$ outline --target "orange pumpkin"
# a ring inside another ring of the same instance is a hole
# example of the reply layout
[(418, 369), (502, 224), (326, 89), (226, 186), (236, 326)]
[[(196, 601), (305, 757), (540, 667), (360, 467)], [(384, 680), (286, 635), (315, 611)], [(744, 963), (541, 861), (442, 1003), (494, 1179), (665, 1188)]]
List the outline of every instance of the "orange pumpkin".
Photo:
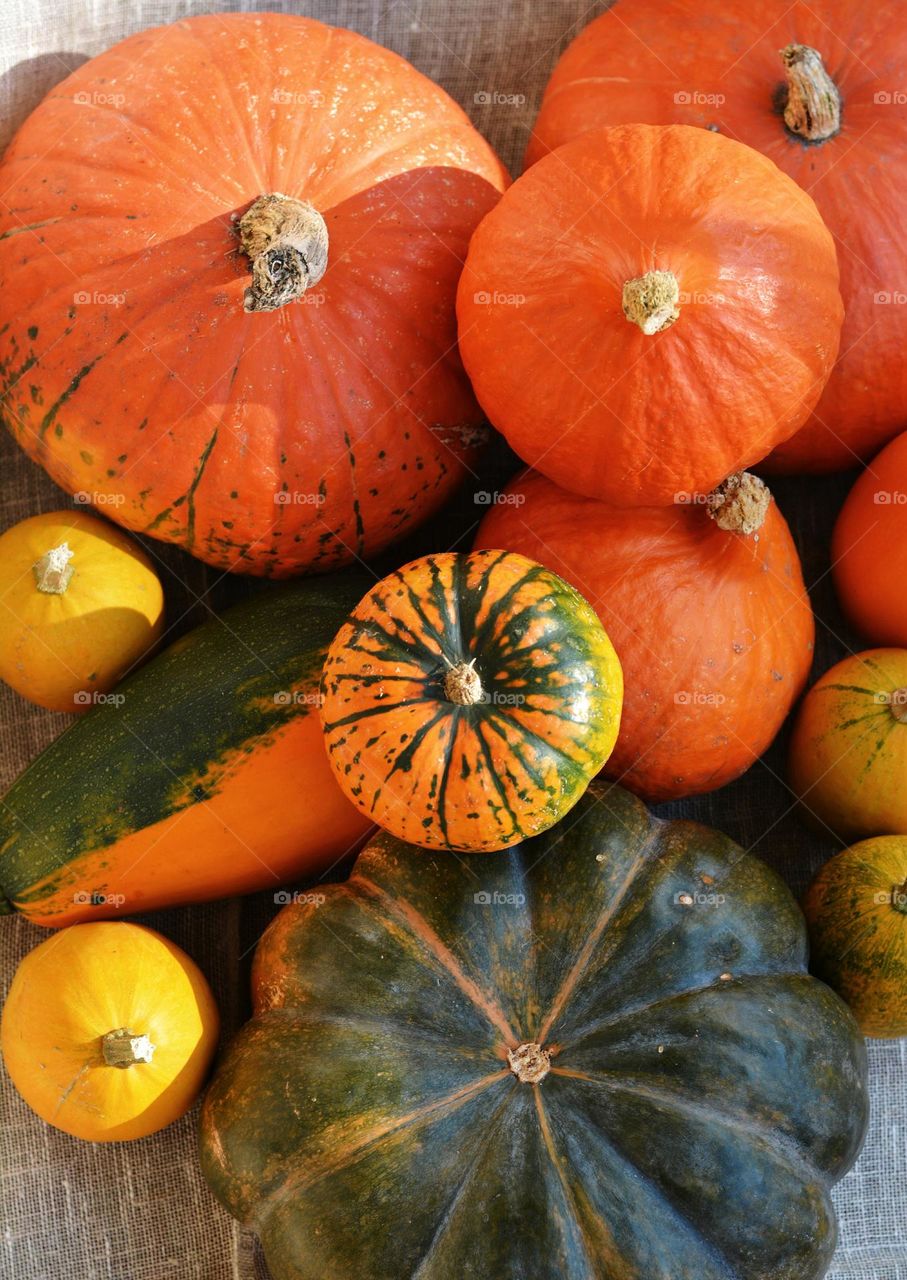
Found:
[(83, 712), (105, 698), (125, 673), (150, 655), (162, 634), (164, 619), (163, 590), (149, 558), (136, 543), (113, 526), (80, 510), (52, 512), (31, 517), (3, 532), (0, 543), (0, 677), (31, 702), (61, 712)]
[(842, 607), (855, 627), (876, 644), (907, 645), (907, 466), (907, 433), (903, 433), (889, 444), (858, 479), (845, 502), (835, 527), (832, 544), (832, 562), (835, 582)]
[(528, 170), (483, 221), (472, 239), (457, 298), (460, 350), (480, 402), (522, 459), (562, 486), (616, 505), (670, 505), (680, 493), (707, 493), (730, 474), (760, 459), (801, 425), (818, 397), (836, 355), (842, 315), (835, 247), (810, 197), (762, 156), (740, 144), (698, 129), (631, 125), (584, 134)]
[(907, 98), (903, 91), (903, 67), (907, 52), (907, 9), (901, 4), (866, 5), (858, 0), (823, 0), (821, 6), (804, 0), (728, 0), (716, 5), (696, 0), (618, 0), (571, 43), (549, 81), (526, 157), (529, 164), (587, 130), (633, 122), (692, 125), (723, 133), (764, 153), (811, 194), (836, 240), (846, 314), (838, 362), (813, 413), (801, 430), (774, 451), (770, 466), (784, 471), (824, 471), (853, 466), (859, 457), (866, 458), (907, 425), (907, 305), (907, 244), (897, 228), (907, 199)]
[(821, 677), (804, 698), (796, 719), (790, 745), (790, 785), (801, 801), (802, 812), (811, 824), (847, 840), (886, 834), (907, 834), (907, 649), (875, 649), (844, 659)]
[(510, 484), (503, 501), (490, 508), (475, 540), (478, 547), (505, 547), (548, 564), (592, 601), (621, 661), (626, 683), (619, 737), (604, 771), (650, 800), (660, 801), (712, 790), (735, 778), (756, 761), (775, 736), (807, 679), (813, 652), (814, 624), (796, 549), (784, 519), (762, 483), (749, 475), (722, 487), (709, 504), (623, 510), (571, 494), (531, 471)]
[(326, 658), (322, 682), (322, 718), (329, 757), (342, 789), (363, 815), (399, 838), (427, 848), (483, 852), (503, 849), (547, 829), (573, 807), (611, 752), (619, 727), (623, 686), (619, 661), (591, 606), (557, 574), (508, 551), (480, 551), (469, 554), (445, 553), (419, 558), (388, 576), (365, 595), (334, 639)]
[(820, 870), (805, 897), (804, 908), (810, 935), (810, 962), (812, 970), (849, 1004), (864, 1034), (873, 1037), (907, 1036), (907, 838), (893, 835), (861, 841), (831, 858)]
[(81, 67), (53, 90), (18, 132), (0, 168), (0, 277), (6, 322), (0, 340), (4, 413), (16, 440), (64, 489), (119, 499), (109, 512), (127, 527), (176, 543), (219, 568), (277, 576), (336, 566), (386, 545), (441, 504), (463, 475), (485, 428), (456, 351), (454, 292), (471, 232), (506, 184), (503, 168), (456, 104), (405, 61), (360, 36), (294, 15), (249, 13), (199, 16), (135, 35)]
[(99, 922), (69, 927), (29, 952), (16, 970), (3, 1010), (0, 1045), (8, 1073), (25, 1102), (45, 1121), (71, 1135), (96, 1142), (135, 1139), (155, 1132), (183, 1115), (197, 1097), (213, 1057), (220, 1025), (216, 1005), (204, 976), (188, 955), (158, 932), (127, 922)]

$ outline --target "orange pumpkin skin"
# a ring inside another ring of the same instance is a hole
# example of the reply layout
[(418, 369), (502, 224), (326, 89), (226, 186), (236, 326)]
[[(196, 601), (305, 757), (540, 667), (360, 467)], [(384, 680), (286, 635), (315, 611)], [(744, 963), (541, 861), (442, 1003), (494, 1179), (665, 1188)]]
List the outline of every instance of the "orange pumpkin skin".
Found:
[[(811, 194), (836, 241), (846, 313), (838, 361), (814, 412), (799, 432), (775, 449), (766, 467), (774, 470), (816, 472), (852, 467), (907, 426), (907, 365), (902, 358), (907, 339), (907, 306), (903, 305), (907, 263), (904, 237), (891, 232), (907, 200), (907, 101), (903, 93), (903, 66), (907, 52), (907, 14), (901, 5), (865, 5), (856, 0), (824, 0), (821, 5), (783, 0), (705, 5), (692, 0), (618, 0), (608, 11), (587, 26), (566, 50), (549, 81), (527, 151), (527, 164), (589, 129), (632, 122), (695, 125), (730, 136), (764, 153)], [(795, 43), (818, 50), (841, 98), (840, 130), (823, 141), (807, 143), (785, 126), (786, 72), (779, 51)]]
[(364, 816), (399, 838), (429, 849), (492, 852), (547, 829), (573, 807), (613, 749), (620, 721), (623, 681), (618, 658), (591, 605), (558, 575), (518, 554), (496, 550), (423, 556), (382, 579), (357, 605), (329, 648), (322, 677), (322, 719), (329, 758), (342, 791)]
[(845, 501), (835, 527), (832, 543), (832, 565), (838, 596), (846, 614), (857, 629), (876, 644), (907, 647), (907, 443), (907, 432), (892, 440), (859, 478)]
[(131, 1140), (152, 1134), (182, 1116), (199, 1094), (214, 1053), (219, 1033), (219, 1013), (205, 977), (191, 958), (163, 935), (145, 927), (127, 922), (97, 922), (68, 928), (27, 953), (15, 973), (3, 1011), (0, 1040), (7, 1072), (26, 1103), (46, 1122), (77, 1138), (99, 1142)]
[(800, 799), (802, 813), (810, 824), (845, 841), (887, 834), (907, 834), (907, 649), (874, 649), (846, 658), (825, 673), (808, 692), (799, 710), (790, 742), (790, 786)]
[[(486, 429), (456, 352), (455, 289), (470, 234), (507, 181), (500, 163), (455, 103), (402, 59), (354, 33), (295, 16), (264, 14), (203, 15), (135, 35), (77, 70), (48, 96), (21, 128), (0, 168), (0, 280), (8, 323), (0, 340), (5, 416), (16, 440), (65, 489), (93, 494), (122, 525), (183, 546), (217, 568), (275, 576), (329, 569), (381, 548), (439, 506), (459, 481)], [(238, 221), (261, 195), (276, 193), (306, 201), (322, 214), (328, 233), (327, 271), (299, 300), (269, 311), (244, 311), (251, 259), (239, 249)]]
[(765, 158), (729, 139), (691, 128), (631, 125), (584, 134), (534, 166), (512, 186), (474, 234), (456, 298), (461, 354), (483, 408), (523, 460), (566, 488), (619, 505), (670, 505), (681, 492), (708, 492), (730, 474), (758, 461), (802, 424), (817, 398), (836, 356), (842, 314), (835, 246), (810, 197)]
[(591, 600), (614, 644), (625, 675), (624, 705), (617, 744), (603, 771), (653, 802), (710, 791), (732, 780), (751, 766), (772, 741), (807, 679), (813, 654), (814, 622), (795, 547), (785, 521), (773, 501), (756, 536), (721, 529), (702, 505), (622, 510), (568, 493), (531, 471), (509, 485), (507, 499), (491, 508), (478, 531), (476, 546), (503, 546), (548, 564)]
[(907, 838), (893, 835), (861, 841), (837, 854), (822, 867), (807, 892), (804, 904), (810, 939), (810, 966), (812, 971), (836, 991), (851, 1008), (864, 1034), (873, 1037), (907, 1036)]

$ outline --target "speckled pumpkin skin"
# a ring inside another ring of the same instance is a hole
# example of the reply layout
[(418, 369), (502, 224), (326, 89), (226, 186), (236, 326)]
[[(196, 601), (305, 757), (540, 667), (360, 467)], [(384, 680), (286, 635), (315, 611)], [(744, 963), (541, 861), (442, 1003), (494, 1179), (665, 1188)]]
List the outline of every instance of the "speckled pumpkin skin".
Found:
[[(610, 755), (618, 734), (624, 682), (618, 657), (592, 606), (562, 578), (530, 559), (508, 551), (486, 550), (468, 554), (446, 553), (422, 557), (387, 576), (364, 597), (329, 647), (322, 682), (322, 717), (328, 754), (342, 789), (367, 818), (402, 839), (427, 847), (471, 851), (497, 851), (551, 826), (569, 810)], [(481, 700), (473, 705), (455, 705), (444, 688), (450, 669), (469, 663), (481, 682)]]
[(907, 836), (889, 835), (861, 841), (833, 857), (820, 869), (803, 902), (809, 928), (811, 969), (848, 1003), (865, 1035), (882, 1038), (907, 1035)]
[[(835, 994), (807, 974), (804, 920), (780, 879), (721, 834), (693, 824), (660, 822), (623, 789), (595, 782), (565, 823), (496, 857), (431, 855), (381, 834), (364, 850), (348, 883), (320, 888), (325, 898), (284, 908), (260, 943), (253, 970), (254, 1016), (230, 1047), (203, 1105), (201, 1144), (202, 1168), (221, 1203), (260, 1234), (273, 1280), (384, 1280), (391, 1276), (454, 1280), (818, 1280), (832, 1255), (836, 1232), (828, 1188), (851, 1166), (861, 1144), (867, 1114), (865, 1049), (851, 1015)], [(532, 1041), (551, 1053), (551, 1071), (537, 1084), (522, 1083), (510, 1070), (506, 1052)]]
[[(335, 568), (376, 552), (441, 506), (462, 478), (488, 432), (456, 350), (455, 291), (471, 233), (508, 181), (502, 166), (458, 105), (404, 59), (355, 33), (286, 13), (208, 13), (136, 34), (80, 67), (50, 93), (19, 130), (0, 167), (0, 287), (5, 305), (0, 330), (0, 391), (5, 422), (21, 447), (64, 489), (98, 494), (105, 514), (131, 529), (180, 545), (217, 568), (277, 577)], [(243, 310), (251, 264), (238, 245), (237, 221), (261, 195), (272, 192), (303, 200), (322, 213), (329, 236), (327, 273), (301, 300), (266, 313)]]

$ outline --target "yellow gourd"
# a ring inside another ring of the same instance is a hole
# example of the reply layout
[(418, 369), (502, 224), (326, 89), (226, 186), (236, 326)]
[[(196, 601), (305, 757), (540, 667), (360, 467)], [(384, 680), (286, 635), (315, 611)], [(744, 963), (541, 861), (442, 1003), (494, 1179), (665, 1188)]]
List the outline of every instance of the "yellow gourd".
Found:
[(0, 1022), (0, 1045), (8, 1074), (28, 1106), (48, 1123), (76, 1137), (94, 1141), (132, 1140), (159, 1130), (185, 1113), (200, 1092), (216, 1045), (219, 1023), (217, 1008), (204, 976), (188, 955), (157, 932), (130, 922), (108, 921), (73, 926), (52, 936), (24, 957), (13, 979)]
[(30, 701), (56, 711), (83, 712), (108, 694), (124, 674), (151, 653), (163, 630), (163, 590), (148, 557), (132, 539), (106, 522), (78, 510), (46, 513), (26, 519), (0, 535), (0, 677)]

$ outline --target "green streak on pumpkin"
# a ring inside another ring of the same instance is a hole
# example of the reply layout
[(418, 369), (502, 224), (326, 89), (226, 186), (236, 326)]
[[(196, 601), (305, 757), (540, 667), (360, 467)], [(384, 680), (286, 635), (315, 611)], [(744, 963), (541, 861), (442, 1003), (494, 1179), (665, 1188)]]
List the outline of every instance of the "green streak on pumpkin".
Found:
[(194, 545), (195, 537), (195, 506), (194, 497), (217, 439), (219, 429), (215, 428), (203, 451), (195, 471), (193, 480), (186, 494), (187, 504), (187, 545), (190, 549)]
[(84, 378), (89, 374), (102, 358), (99, 354), (95, 359), (83, 367), (73, 378), (67, 388), (47, 412), (41, 422), (38, 433), (40, 440), (44, 439), (48, 431), (55, 421), (58, 413), (61, 408), (72, 396), (78, 389)]

